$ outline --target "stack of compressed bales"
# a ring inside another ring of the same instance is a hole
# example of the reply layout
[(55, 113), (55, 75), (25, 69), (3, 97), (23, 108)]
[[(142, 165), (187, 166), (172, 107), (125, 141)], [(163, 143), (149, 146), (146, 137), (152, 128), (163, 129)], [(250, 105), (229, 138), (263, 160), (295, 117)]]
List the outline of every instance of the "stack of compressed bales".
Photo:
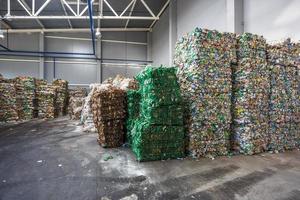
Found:
[(183, 118), (182, 99), (180, 94), (180, 90), (175, 73), (175, 68), (168, 68), (158, 67), (160, 68), (145, 67), (147, 68), (136, 77), (139, 83), (140, 88), (139, 91), (141, 100), (140, 101), (140, 114), (134, 125), (132, 132), (132, 149), (136, 156), (137, 160), (141, 161), (165, 159), (183, 157), (184, 155), (184, 135)]
[(68, 82), (64, 80), (58, 79), (56, 81), (55, 79), (52, 83), (53, 86), (56, 87), (57, 95), (57, 101), (56, 99), (58, 114), (61, 115), (65, 115), (67, 112), (68, 94)]
[(269, 73), (266, 57), (266, 40), (261, 36), (255, 35), (248, 33), (244, 33), (238, 37), (238, 61), (237, 65), (233, 67), (234, 73), (234, 83), (233, 87), (234, 105), (233, 113), (234, 117), (233, 126), (233, 148), (234, 150), (244, 154), (251, 154), (263, 152), (266, 149), (267, 143), (268, 124), (269, 120), (268, 114), (269, 106), (269, 92), (270, 88)]
[(270, 108), (269, 112), (270, 120), (269, 138), (268, 145), (268, 150), (273, 151), (282, 151), (295, 148), (298, 146), (300, 122), (299, 117), (299, 106), (300, 108), (299, 99), (299, 76), (296, 62), (296, 58), (291, 47), (287, 42), (274, 45), (269, 45), (267, 50), (268, 56), (268, 62), (271, 74), (270, 84)]
[(126, 141), (131, 145), (132, 143), (132, 139), (131, 132), (135, 123), (135, 122), (138, 118), (139, 114), (139, 110), (140, 96), (139, 92), (136, 90), (128, 90), (126, 93), (127, 110), (126, 123), (125, 122), (126, 130)]
[(17, 121), (18, 119), (18, 114), (16, 104), (16, 91), (12, 80), (4, 79), (3, 76), (0, 80), (0, 122), (6, 122)]
[(85, 88), (81, 88), (77, 87), (79, 88), (71, 89), (69, 91), (69, 100), (68, 111), (70, 118), (71, 119), (75, 120), (79, 120), (80, 118), (80, 117), (84, 102), (87, 92)]
[(36, 106), (35, 104), (36, 100), (35, 83), (35, 78), (29, 77), (18, 77), (14, 79), (15, 88), (16, 88), (17, 99), (18, 115), (20, 120), (28, 120), (34, 118), (34, 111)]
[(88, 87), (90, 87), (90, 91), (87, 97), (85, 98), (83, 108), (81, 114), (81, 122), (83, 125), (83, 131), (86, 132), (97, 132), (93, 119), (93, 115), (91, 107), (91, 101), (93, 94), (95, 91), (101, 84), (92, 84)]
[(36, 93), (37, 103), (38, 117), (41, 118), (53, 118), (57, 117), (57, 112), (58, 114), (56, 103), (57, 94), (56, 87), (52, 86), (53, 85), (48, 85), (46, 81), (38, 79), (37, 81), (36, 79)]
[(203, 29), (196, 28), (195, 30), (182, 38), (176, 43), (174, 62), (178, 67), (177, 75), (186, 107), (185, 110), (185, 124), (187, 132), (187, 147), (190, 154), (194, 157), (207, 156), (225, 155), (229, 152), (231, 117), (232, 78), (231, 63), (236, 62), (236, 38), (235, 34), (225, 33)]
[(112, 148), (114, 147), (118, 147), (122, 145), (124, 141), (124, 127), (123, 129), (125, 114), (125, 94), (124, 90), (115, 87), (108, 84), (103, 84), (94, 91), (92, 98), (92, 108), (94, 124), (98, 131), (99, 137), (98, 141), (101, 146), (106, 147)]

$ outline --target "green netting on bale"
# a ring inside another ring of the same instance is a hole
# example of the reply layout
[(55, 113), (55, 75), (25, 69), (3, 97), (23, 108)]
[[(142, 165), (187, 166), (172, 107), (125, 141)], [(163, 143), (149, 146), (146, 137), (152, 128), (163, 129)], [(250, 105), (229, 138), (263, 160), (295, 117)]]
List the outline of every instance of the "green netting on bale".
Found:
[(135, 122), (139, 115), (139, 109), (140, 95), (138, 91), (134, 90), (128, 90), (126, 95), (127, 105), (127, 112), (126, 125), (125, 123), (126, 129), (126, 140), (131, 146), (131, 131), (133, 128)]
[(139, 115), (138, 118), (132, 121), (134, 125), (131, 132), (131, 147), (136, 156), (139, 161), (157, 160), (184, 157), (184, 137), (183, 116), (182, 99), (180, 94), (180, 90), (176, 75), (176, 68), (155, 67), (146, 67), (144, 71), (137, 75), (136, 79), (138, 80), (140, 87), (139, 91), (140, 97)]
[(133, 140), (132, 141), (132, 149), (136, 156), (138, 161), (157, 160), (182, 157), (184, 156), (184, 147), (183, 143), (184, 139), (184, 130), (183, 126), (179, 126), (155, 125), (150, 124), (144, 121), (137, 121), (132, 131)]

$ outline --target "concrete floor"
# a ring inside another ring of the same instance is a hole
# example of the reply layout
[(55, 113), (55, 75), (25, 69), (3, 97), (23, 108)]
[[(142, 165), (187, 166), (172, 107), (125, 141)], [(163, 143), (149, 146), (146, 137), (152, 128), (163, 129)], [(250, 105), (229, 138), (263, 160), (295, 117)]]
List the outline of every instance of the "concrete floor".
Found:
[[(104, 149), (99, 146), (96, 140), (97, 134), (91, 134), (83, 133), (80, 126), (76, 126), (77, 122), (69, 121), (66, 117), (47, 121), (37, 120), (16, 125), (0, 125), (0, 200), (43, 200), (47, 199), (60, 200), (87, 200), (130, 199), (200, 199), (204, 200), (213, 199), (229, 200), (234, 199), (247, 200), (293, 200), (300, 199), (300, 151), (287, 152), (279, 154), (272, 154), (266, 153), (261, 155), (249, 156), (220, 157), (213, 160), (204, 158), (199, 160), (192, 159), (161, 161), (140, 163), (136, 162), (133, 154), (128, 148)], [(114, 157), (105, 161), (108, 156)]]

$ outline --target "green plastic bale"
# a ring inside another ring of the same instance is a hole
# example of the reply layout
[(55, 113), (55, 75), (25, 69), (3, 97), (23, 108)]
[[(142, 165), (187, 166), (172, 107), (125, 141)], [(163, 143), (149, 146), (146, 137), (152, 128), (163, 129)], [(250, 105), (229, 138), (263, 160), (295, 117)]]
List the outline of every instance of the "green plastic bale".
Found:
[(133, 127), (135, 122), (139, 115), (139, 109), (140, 95), (138, 91), (134, 90), (128, 90), (127, 93), (127, 116), (125, 124), (126, 128), (126, 140), (131, 146), (131, 131)]
[(184, 157), (184, 128), (181, 126), (168, 126), (152, 125), (146, 122), (141, 121), (137, 121), (132, 131), (133, 138), (132, 143), (132, 149), (136, 156), (138, 161), (155, 160), (166, 159), (173, 158)]
[(167, 125), (183, 125), (183, 109), (181, 105), (181, 104), (176, 105), (153, 107), (151, 107), (145, 104), (141, 104), (141, 112), (140, 114), (143, 119), (148, 122), (152, 124)]

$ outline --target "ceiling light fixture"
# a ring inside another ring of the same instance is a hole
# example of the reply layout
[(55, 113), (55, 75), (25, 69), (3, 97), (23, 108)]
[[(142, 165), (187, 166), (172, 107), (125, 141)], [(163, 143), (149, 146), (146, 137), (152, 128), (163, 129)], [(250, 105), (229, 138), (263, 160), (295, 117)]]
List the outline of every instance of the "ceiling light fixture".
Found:
[(96, 37), (100, 38), (101, 37), (101, 33), (99, 28), (97, 28), (96, 33), (95, 32)]
[(4, 30), (0, 29), (0, 39), (4, 39)]

